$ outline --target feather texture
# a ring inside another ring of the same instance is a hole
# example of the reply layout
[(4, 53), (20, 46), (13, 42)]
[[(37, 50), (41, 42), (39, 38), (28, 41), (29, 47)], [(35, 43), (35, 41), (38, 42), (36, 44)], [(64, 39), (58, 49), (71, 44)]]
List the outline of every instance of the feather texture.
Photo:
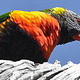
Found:
[[(9, 18), (6, 18), (4, 22), (4, 19), (3, 21), (0, 25), (0, 32), (1, 30), (0, 35), (0, 39), (2, 39), (2, 41), (0, 41), (0, 43), (4, 41), (1, 37), (1, 34), (4, 38), (4, 36), (8, 36), (12, 34), (12, 30), (15, 34), (15, 32), (18, 32), (18, 30), (22, 31), (22, 33), (24, 33), (28, 34), (29, 37), (33, 37), (31, 38), (36, 41), (38, 43), (39, 49), (39, 50), (42, 52), (38, 54), (42, 54), (45, 59), (48, 60), (49, 57), (51, 53), (54, 48), (58, 43), (60, 37), (59, 33), (60, 31), (60, 27), (58, 21), (56, 19), (45, 13), (36, 11), (28, 12), (23, 11), (19, 11), (15, 10), (17, 11), (13, 11), (9, 14)], [(26, 49), (27, 44), (26, 44), (25, 49)], [(15, 52), (14, 54), (12, 54), (14, 57)], [(27, 54), (26, 52), (26, 56), (28, 56)], [(25, 39), (25, 44), (26, 42), (26, 41)], [(18, 43), (14, 44), (17, 45), (17, 44)], [(14, 37), (16, 34), (13, 36)], [(7, 41), (6, 38), (5, 40)], [(14, 47), (13, 44), (12, 46)], [(1, 54), (3, 54), (2, 52)], [(10, 53), (9, 55), (11, 55)], [(35, 56), (35, 53), (34, 54)]]
[(39, 11), (30, 11), (32, 12), (22, 11), (17, 10), (10, 12), (6, 13), (0, 16), (0, 59), (9, 59), (14, 60), (27, 59), (32, 60), (32, 61), (41, 63), (48, 60), (51, 54), (51, 53), (56, 45), (60, 44), (64, 44), (68, 42), (74, 41), (75, 40), (79, 40), (80, 42), (80, 17), (75, 13), (71, 11), (64, 8), (56, 7), (57, 8), (53, 8)]

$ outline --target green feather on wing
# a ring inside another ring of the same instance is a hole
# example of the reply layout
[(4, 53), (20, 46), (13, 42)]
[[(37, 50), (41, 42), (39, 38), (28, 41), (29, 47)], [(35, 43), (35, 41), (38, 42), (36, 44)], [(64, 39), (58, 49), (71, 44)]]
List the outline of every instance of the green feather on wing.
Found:
[(9, 12), (7, 13), (6, 13), (0, 16), (0, 23), (1, 23), (3, 22), (11, 16), (9, 16), (10, 12)]

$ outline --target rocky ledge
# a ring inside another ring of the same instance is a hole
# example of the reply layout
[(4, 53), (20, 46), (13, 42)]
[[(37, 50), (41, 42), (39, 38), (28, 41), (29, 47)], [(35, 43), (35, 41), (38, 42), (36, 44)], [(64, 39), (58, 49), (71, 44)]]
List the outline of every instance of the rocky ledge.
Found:
[(0, 80), (80, 80), (80, 63), (78, 64), (74, 64), (73, 62), (69, 61), (66, 65), (62, 66), (61, 65), (59, 61), (57, 60), (52, 64), (45, 62), (43, 64), (35, 63), (31, 61), (27, 60), (23, 60), (17, 61), (16, 62), (4, 60), (0, 60)]

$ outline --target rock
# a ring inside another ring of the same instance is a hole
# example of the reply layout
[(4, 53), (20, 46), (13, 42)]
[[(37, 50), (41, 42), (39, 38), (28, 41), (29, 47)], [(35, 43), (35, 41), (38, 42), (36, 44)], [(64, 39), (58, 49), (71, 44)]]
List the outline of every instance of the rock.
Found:
[(66, 65), (62, 66), (61, 67), (60, 61), (56, 60), (53, 64), (46, 62), (42, 63), (44, 64), (35, 63), (31, 61), (27, 60), (22, 60), (14, 62), (12, 61), (4, 60), (0, 60), (0, 80), (79, 80), (80, 78), (80, 63), (78, 64), (74, 64), (73, 62), (69, 61)]

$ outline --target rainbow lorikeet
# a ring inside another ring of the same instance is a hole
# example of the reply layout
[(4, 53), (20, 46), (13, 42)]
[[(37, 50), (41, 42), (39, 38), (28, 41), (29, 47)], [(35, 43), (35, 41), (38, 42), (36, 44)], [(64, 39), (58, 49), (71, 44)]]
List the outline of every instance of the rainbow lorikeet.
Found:
[(17, 60), (23, 59), (27, 59), (31, 60), (35, 62), (41, 63), (48, 60), (52, 52), (56, 45), (63, 44), (76, 40), (79, 40), (80, 42), (80, 16), (73, 12), (64, 8), (58, 7), (54, 8), (52, 8), (44, 10), (38, 11), (31, 11), (31, 12), (15, 10), (4, 14), (0, 16), (0, 59), (4, 59), (16, 61)]

